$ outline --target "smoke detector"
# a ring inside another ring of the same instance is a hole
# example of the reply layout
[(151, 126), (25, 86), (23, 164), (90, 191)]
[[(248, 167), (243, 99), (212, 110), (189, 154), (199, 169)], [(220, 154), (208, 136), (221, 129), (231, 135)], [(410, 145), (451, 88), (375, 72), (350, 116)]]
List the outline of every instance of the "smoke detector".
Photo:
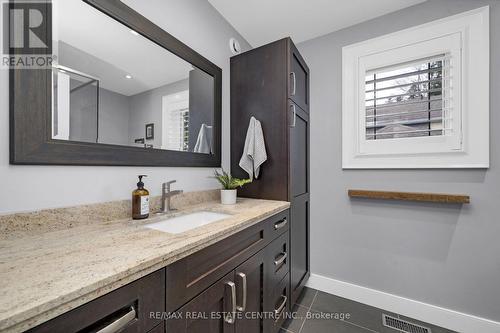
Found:
[(241, 48), (240, 44), (238, 40), (234, 38), (231, 38), (229, 41), (229, 46), (231, 51), (233, 55), (236, 55), (241, 53)]

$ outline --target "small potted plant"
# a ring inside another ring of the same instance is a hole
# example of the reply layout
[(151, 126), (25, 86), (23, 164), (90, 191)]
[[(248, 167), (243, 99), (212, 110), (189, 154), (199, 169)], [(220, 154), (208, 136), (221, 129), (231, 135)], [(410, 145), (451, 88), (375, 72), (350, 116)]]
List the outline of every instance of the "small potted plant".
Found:
[(237, 193), (237, 188), (251, 182), (251, 179), (239, 179), (233, 177), (222, 169), (222, 173), (215, 169), (215, 177), (223, 187), (221, 190), (221, 203), (225, 205), (230, 205), (236, 203)]

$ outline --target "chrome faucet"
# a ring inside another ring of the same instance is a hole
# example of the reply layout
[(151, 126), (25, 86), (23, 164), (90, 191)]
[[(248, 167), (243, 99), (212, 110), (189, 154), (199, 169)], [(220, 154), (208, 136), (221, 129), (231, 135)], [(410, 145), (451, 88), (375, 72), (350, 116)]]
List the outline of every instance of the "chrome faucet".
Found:
[(176, 210), (171, 207), (171, 198), (176, 195), (182, 194), (184, 190), (179, 190), (171, 191), (170, 186), (171, 184), (176, 183), (176, 179), (162, 184), (162, 194), (161, 205), (161, 209), (160, 213), (168, 213), (171, 211)]

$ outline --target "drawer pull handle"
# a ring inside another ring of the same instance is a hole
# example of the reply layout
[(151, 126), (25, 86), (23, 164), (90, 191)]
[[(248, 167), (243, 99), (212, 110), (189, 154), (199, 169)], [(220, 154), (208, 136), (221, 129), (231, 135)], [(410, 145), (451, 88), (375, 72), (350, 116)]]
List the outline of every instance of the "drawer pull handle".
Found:
[(286, 305), (287, 301), (287, 296), (282, 295), (281, 297), (283, 300), (283, 301), (278, 308), (274, 310), (275, 312), (275, 316), (278, 318), (280, 316), (284, 309)]
[(274, 264), (276, 266), (278, 266), (284, 263), (287, 258), (287, 254), (286, 252), (282, 252), (281, 254), (280, 252), (280, 255), (278, 259), (275, 259)]
[(130, 310), (130, 311), (107, 326), (96, 332), (97, 333), (115, 333), (120, 331), (129, 324), (136, 319), (136, 314), (137, 316), (136, 309), (132, 306), (131, 305)]
[(241, 312), (244, 312), (246, 308), (247, 300), (247, 279), (246, 274), (240, 272), (236, 275), (241, 278), (242, 282), (242, 302), (241, 306), (236, 306), (236, 309)]
[(293, 86), (291, 95), (294, 96), (296, 95), (296, 76), (295, 72), (291, 72), (290, 74), (292, 78), (293, 83), (292, 88)]
[(231, 292), (231, 309), (232, 311), (226, 314), (224, 319), (226, 323), (233, 324), (235, 323), (236, 313), (236, 287), (234, 282), (230, 281), (229, 281), (224, 284), (229, 287)]
[(275, 222), (274, 229), (277, 230), (278, 230), (286, 226), (288, 222), (286, 217), (285, 219), (284, 217), (284, 219), (276, 223)]

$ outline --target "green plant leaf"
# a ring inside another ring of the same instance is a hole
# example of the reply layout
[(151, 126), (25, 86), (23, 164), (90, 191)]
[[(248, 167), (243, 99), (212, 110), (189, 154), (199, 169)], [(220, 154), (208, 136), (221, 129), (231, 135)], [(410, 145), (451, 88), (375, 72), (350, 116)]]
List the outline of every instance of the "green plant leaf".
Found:
[(214, 171), (214, 178), (216, 178), (223, 187), (224, 189), (229, 190), (238, 189), (236, 188), (241, 187), (247, 184), (252, 182), (252, 180), (250, 179), (240, 179), (232, 177), (231, 175), (222, 169), (222, 173), (217, 170)]

